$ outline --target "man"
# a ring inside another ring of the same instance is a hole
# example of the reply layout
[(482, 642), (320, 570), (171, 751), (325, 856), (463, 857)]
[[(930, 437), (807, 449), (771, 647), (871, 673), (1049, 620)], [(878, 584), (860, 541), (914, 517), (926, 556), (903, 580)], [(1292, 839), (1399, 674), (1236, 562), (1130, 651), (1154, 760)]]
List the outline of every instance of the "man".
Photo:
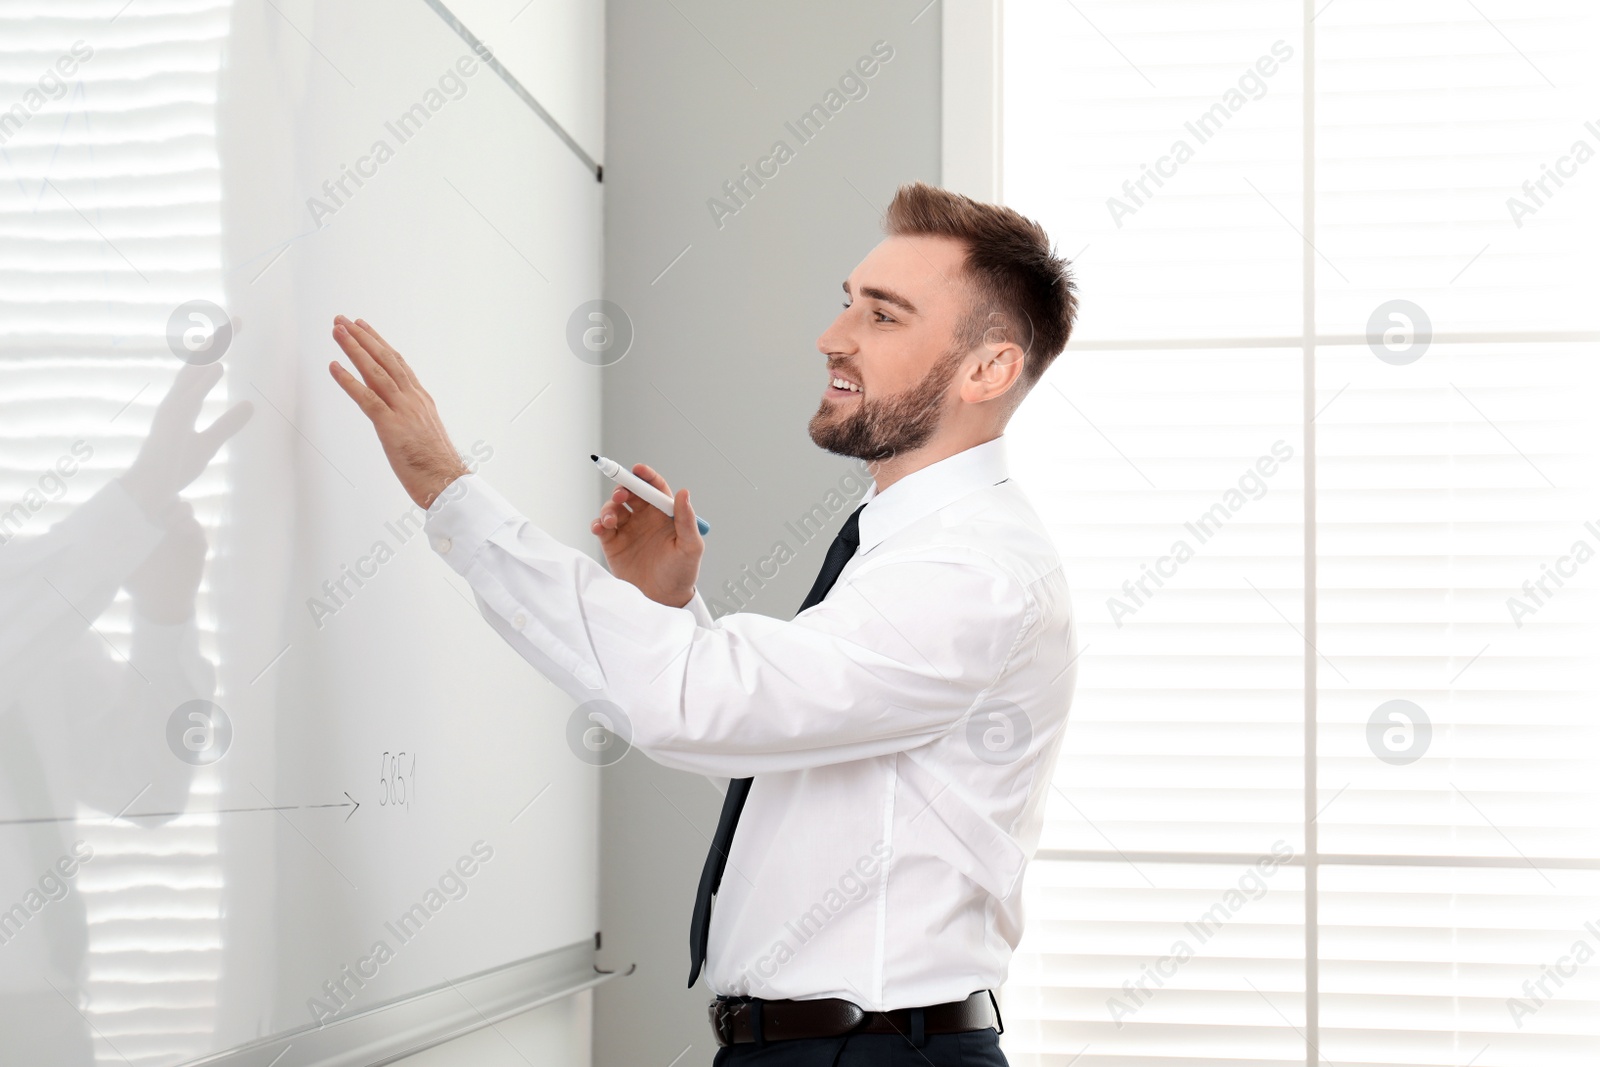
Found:
[[(1037, 845), (1043, 807), (1074, 684), (1074, 630), (1062, 567), (1044, 526), (1007, 472), (1002, 433), (1010, 415), (1068, 340), (1076, 310), (1074, 283), (1040, 227), (1012, 211), (917, 183), (900, 188), (886, 215), (887, 236), (846, 279), (844, 310), (818, 341), (829, 379), (809, 432), (819, 447), (874, 464), (874, 485), (833, 543), (806, 604), (791, 622), (745, 613), (713, 620), (694, 588), (703, 547), (686, 488), (676, 493), (672, 519), (619, 488), (592, 523), (612, 572), (540, 531), (460, 461), (428, 396), (403, 358), (363, 321), (337, 318), (333, 335), (362, 376), (330, 363), (334, 378), (370, 417), (403, 488), (425, 509), (433, 547), (472, 584), (486, 619), (521, 654), (578, 701), (615, 704), (626, 740), (665, 766), (732, 778), (691, 920), (691, 987), (705, 962), (719, 1067), (737, 1063), (1003, 1065), (994, 997), (1021, 934), (1021, 876)], [(661, 477), (642, 465), (634, 471), (670, 493)]]

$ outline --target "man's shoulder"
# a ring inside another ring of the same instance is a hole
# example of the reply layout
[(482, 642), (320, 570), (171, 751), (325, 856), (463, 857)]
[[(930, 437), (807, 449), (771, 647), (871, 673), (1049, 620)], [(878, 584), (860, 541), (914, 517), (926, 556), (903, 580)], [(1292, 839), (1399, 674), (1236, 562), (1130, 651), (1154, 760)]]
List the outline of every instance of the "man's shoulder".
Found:
[(1061, 558), (1048, 529), (1019, 485), (1012, 479), (975, 490), (939, 508), (891, 536), (872, 554), (883, 559), (962, 559), (986, 562), (1026, 587), (1062, 572)]

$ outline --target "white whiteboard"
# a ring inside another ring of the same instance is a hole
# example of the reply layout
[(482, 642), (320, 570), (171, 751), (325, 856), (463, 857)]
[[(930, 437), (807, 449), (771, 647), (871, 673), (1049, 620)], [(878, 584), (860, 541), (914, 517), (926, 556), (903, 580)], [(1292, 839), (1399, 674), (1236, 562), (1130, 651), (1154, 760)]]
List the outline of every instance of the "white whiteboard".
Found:
[[(600, 374), (567, 350), (568, 316), (600, 293), (600, 185), (568, 146), (422, 0), (91, 0), (71, 5), (13, 4), (0, 11), (0, 110), (19, 100), (28, 115), (0, 129), (0, 817), (0, 1064), (183, 1063), (361, 1013), (466, 978), (592, 940), (597, 926), (597, 773), (566, 742), (571, 702), (510, 651), (480, 618), (464, 585), (430, 550), (366, 420), (327, 374), (334, 314), (363, 315), (406, 355), (436, 400), (458, 447), (492, 483), (559, 538), (582, 545), (601, 489), (586, 458), (598, 440)], [(195, 300), (222, 307), (232, 329), (197, 424), (247, 402), (250, 417), (210, 460), (186, 472), (181, 448), (148, 465), (180, 482), (198, 529), (145, 527), (114, 484), (154, 440), (158, 407), (223, 334), (192, 334), (201, 351), (177, 358), (168, 321)], [(572, 47), (539, 59), (557, 122), (569, 111), (598, 159), (601, 6), (556, 4)], [(515, 15), (515, 5), (469, 28), (499, 53), (550, 4)], [(221, 707), (232, 730), (221, 759), (193, 766), (221, 748), (218, 720), (172, 716), (196, 699)], [(317, 1035), (302, 1033), (284, 1065), (308, 1062)]]

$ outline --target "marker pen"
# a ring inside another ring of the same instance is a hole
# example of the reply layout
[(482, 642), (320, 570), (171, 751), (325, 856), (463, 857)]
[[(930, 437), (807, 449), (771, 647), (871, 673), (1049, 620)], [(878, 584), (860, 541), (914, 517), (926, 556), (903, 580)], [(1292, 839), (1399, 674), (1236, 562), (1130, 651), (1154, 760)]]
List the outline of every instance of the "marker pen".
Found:
[[(590, 458), (604, 475), (671, 517), (674, 515), (674, 500), (611, 459), (591, 454)], [(696, 515), (697, 526), (702, 537), (710, 532), (710, 523)]]

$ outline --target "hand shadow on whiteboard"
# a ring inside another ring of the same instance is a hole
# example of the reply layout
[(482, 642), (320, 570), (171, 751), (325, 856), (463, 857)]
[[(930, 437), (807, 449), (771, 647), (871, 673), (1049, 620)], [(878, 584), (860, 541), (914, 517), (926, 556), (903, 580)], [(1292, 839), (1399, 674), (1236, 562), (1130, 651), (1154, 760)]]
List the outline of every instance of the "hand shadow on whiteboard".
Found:
[[(203, 400), (222, 377), (220, 365), (180, 369), (132, 465), (45, 532), (0, 542), (0, 1028), (8, 1054), (34, 1052), (14, 1062), (75, 1066), (95, 1062), (89, 1022), (82, 1012), (88, 950), (87, 914), (78, 882), (88, 870), (101, 885), (137, 881), (152, 857), (95, 849), (84, 841), (86, 825), (102, 825), (122, 814), (140, 835), (163, 826), (186, 808), (196, 764), (180, 758), (169, 743), (169, 721), (180, 704), (215, 695), (215, 668), (200, 652), (194, 607), (209, 543), (192, 507), (178, 497), (252, 415), (249, 403), (234, 406), (201, 433), (193, 429)], [(130, 596), (125, 656), (96, 624), (121, 589)], [(0, 522), (26, 520), (25, 502), (0, 515)], [(150, 902), (148, 885), (126, 903)]]

